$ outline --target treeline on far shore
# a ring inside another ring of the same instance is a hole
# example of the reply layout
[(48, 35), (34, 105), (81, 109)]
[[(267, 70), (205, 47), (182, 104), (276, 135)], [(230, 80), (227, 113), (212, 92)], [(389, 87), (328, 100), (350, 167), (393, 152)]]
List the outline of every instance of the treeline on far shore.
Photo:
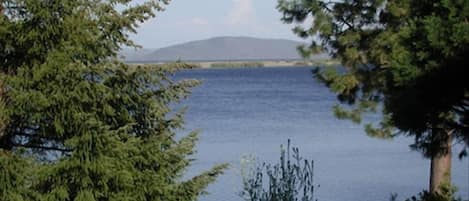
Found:
[(291, 60), (271, 61), (267, 60), (263, 61), (210, 61), (198, 62), (190, 61), (156, 62), (129, 62), (130, 65), (137, 65), (135, 66), (141, 65), (154, 64), (159, 65), (175, 63), (183, 63), (188, 65), (192, 68), (247, 68), (270, 67), (298, 67), (302, 66), (307, 67), (324, 67), (335, 66), (340, 65), (340, 61), (336, 59), (322, 59), (318, 60)]
[(264, 67), (265, 65), (264, 63), (260, 62), (218, 62), (216, 63), (212, 63), (211, 62), (210, 67), (215, 68), (237, 68), (258, 67)]
[(331, 66), (340, 65), (340, 61), (333, 59), (326, 59), (322, 60), (306, 60), (284, 61), (253, 61), (249, 62), (249, 61), (245, 62), (237, 61), (213, 62), (200, 62), (190, 63), (197, 68), (245, 68), (268, 67), (273, 67), (304, 66)]

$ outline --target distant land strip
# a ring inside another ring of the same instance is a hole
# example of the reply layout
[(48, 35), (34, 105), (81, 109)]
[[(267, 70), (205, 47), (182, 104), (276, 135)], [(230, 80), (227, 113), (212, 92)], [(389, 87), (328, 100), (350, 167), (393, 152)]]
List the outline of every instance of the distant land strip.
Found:
[[(340, 65), (340, 61), (332, 59), (322, 59), (320, 60), (269, 60), (258, 61), (248, 60), (226, 61), (177, 61), (179, 62), (191, 64), (196, 68), (247, 68), (270, 67), (297, 67), (320, 66), (331, 66)], [(138, 65), (143, 64), (157, 64), (172, 63), (170, 62), (164, 62), (156, 61), (152, 62), (148, 61), (143, 62), (139, 61), (128, 61), (125, 63)]]

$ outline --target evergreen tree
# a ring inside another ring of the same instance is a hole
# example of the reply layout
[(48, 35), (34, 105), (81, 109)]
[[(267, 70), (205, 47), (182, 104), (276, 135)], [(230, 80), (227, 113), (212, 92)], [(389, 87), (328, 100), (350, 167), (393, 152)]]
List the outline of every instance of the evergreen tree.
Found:
[(176, 129), (182, 129), (184, 110), (174, 111), (169, 107), (189, 95), (190, 89), (198, 84), (196, 80), (173, 81), (168, 76), (178, 70), (191, 67), (181, 63), (159, 66), (129, 66), (114, 59), (121, 46), (136, 46), (128, 37), (129, 33), (134, 32), (138, 24), (154, 16), (154, 10), (159, 11), (169, 1), (149, 1), (137, 5), (127, 0), (108, 0), (100, 1), (78, 0), (48, 0), (44, 1), (30, 0), (5, 0), (1, 3), (0, 26), (0, 66), (2, 81), (0, 85), (0, 200), (94, 201), (115, 200), (149, 201), (194, 200), (204, 192), (205, 187), (220, 175), (227, 165), (220, 165), (188, 180), (182, 180), (183, 173), (191, 163), (197, 134), (193, 133), (181, 138), (175, 138)]
[(345, 69), (322, 68), (315, 72), (317, 77), (338, 95), (340, 102), (349, 105), (345, 108), (338, 106), (334, 107), (335, 114), (340, 118), (350, 119), (356, 122), (361, 122), (362, 114), (370, 112), (382, 112), (383, 118), (378, 125), (366, 124), (365, 129), (370, 136), (389, 138), (399, 135), (415, 137), (415, 142), (411, 147), (422, 152), (425, 156), (431, 158), (430, 192), (442, 194), (441, 187), (450, 184), (451, 166), (451, 148), (454, 141), (462, 142), (466, 148), (460, 154), (465, 155), (469, 141), (469, 82), (467, 82), (469, 49), (469, 2), (465, 0), (393, 0), (389, 1), (379, 0), (355, 0), (333, 1), (311, 0), (279, 0), (278, 8), (284, 15), (282, 20), (288, 23), (303, 22), (312, 16), (313, 20), (311, 26), (298, 25), (294, 30), (300, 37), (312, 39), (311, 46), (301, 48), (305, 56), (320, 51), (326, 51), (333, 57), (341, 60)]

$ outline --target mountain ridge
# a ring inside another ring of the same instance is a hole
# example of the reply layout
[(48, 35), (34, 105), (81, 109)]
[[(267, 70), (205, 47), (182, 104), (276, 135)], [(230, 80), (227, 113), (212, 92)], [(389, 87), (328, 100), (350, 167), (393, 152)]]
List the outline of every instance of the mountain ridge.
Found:
[(184, 60), (182, 61), (225, 61), (248, 60), (297, 60), (302, 58), (296, 48), (304, 43), (297, 41), (285, 39), (278, 39), (260, 38), (244, 36), (219, 36), (206, 39), (190, 41), (153, 50), (146, 49), (138, 51), (125, 50), (121, 52), (121, 56), (124, 56), (126, 61), (143, 61), (141, 62), (156, 61), (158, 62)]

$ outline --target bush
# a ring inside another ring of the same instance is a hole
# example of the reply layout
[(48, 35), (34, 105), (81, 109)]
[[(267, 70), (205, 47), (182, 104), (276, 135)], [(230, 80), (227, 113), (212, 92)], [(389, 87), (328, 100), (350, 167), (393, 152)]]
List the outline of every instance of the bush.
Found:
[[(469, 200), (465, 200), (461, 198), (458, 198), (454, 195), (457, 191), (457, 187), (447, 183), (443, 183), (439, 188), (439, 193), (432, 193), (428, 191), (423, 191), (419, 193), (419, 194), (405, 200), (406, 201), (469, 201)], [(397, 201), (397, 194), (393, 194), (390, 199), (390, 201)]]
[(241, 172), (243, 181), (243, 189), (239, 195), (246, 201), (314, 201), (314, 191), (315, 187), (313, 180), (313, 172), (314, 162), (301, 158), (299, 153), (299, 149), (294, 147), (290, 148), (290, 141), (289, 139), (286, 151), (282, 145), (281, 148), (280, 161), (275, 164), (265, 164), (267, 163), (257, 164), (253, 163), (243, 164)]

